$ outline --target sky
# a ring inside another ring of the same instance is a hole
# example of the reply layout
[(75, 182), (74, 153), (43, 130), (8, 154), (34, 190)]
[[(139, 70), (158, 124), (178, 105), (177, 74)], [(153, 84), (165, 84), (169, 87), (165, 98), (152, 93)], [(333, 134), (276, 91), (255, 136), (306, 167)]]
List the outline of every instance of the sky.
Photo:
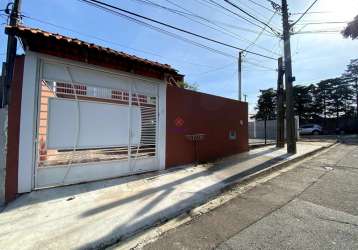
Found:
[[(22, 0), (23, 25), (30, 26), (73, 37), (159, 62), (169, 64), (185, 76), (186, 81), (199, 87), (198, 91), (234, 99), (238, 99), (238, 66), (237, 59), (239, 50), (230, 48), (166, 28), (165, 29), (186, 38), (224, 53), (218, 53), (157, 31), (119, 16), (91, 6), (79, 0)], [(231, 45), (275, 58), (282, 56), (282, 43), (279, 37), (275, 36), (264, 26), (228, 4), (224, 0), (102, 0), (122, 8)], [(296, 78), (295, 84), (311, 84), (327, 78), (340, 76), (351, 59), (358, 58), (358, 40), (344, 39), (339, 32), (319, 33), (310, 31), (338, 31), (345, 27), (345, 23), (326, 23), (351, 21), (358, 13), (358, 0), (319, 0), (312, 9), (294, 26), (294, 31), (312, 32), (292, 35), (291, 41), (293, 73)], [(255, 113), (254, 109), (260, 89), (275, 88), (277, 80), (277, 61), (246, 53), (243, 62), (242, 94), (246, 94), (249, 105), (249, 113)], [(279, 32), (282, 32), (281, 16), (274, 12), (268, 0), (230, 0), (235, 4)], [(288, 0), (291, 21), (296, 21), (314, 0)], [(7, 18), (1, 14), (0, 59), (5, 60), (6, 44), (6, 37), (3, 31)], [(153, 6), (152, 2), (182, 12), (178, 15), (162, 8)], [(5, 9), (9, 0), (0, 0), (0, 9)], [(209, 2), (214, 1), (224, 6), (228, 11)], [(207, 19), (210, 23), (194, 17), (195, 15)], [(247, 19), (251, 23), (232, 13), (232, 11)], [(182, 15), (183, 11), (191, 15)], [(24, 52), (19, 49), (18, 53)]]

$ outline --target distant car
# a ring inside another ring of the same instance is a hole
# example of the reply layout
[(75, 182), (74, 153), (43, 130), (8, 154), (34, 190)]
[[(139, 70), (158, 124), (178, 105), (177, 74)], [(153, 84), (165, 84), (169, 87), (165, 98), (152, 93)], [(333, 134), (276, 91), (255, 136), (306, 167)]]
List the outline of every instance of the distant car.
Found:
[(322, 134), (322, 130), (323, 131), (321, 126), (316, 124), (308, 124), (300, 126), (299, 131), (300, 135), (317, 135)]

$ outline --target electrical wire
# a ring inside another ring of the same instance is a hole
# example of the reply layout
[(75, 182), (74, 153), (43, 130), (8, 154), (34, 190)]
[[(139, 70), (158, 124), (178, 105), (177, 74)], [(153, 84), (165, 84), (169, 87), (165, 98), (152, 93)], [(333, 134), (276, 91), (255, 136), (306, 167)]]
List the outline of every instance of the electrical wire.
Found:
[(240, 11), (253, 19), (258, 22), (270, 29), (272, 32), (278, 35), (280, 35), (280, 33), (272, 27), (266, 23), (262, 21), (248, 12), (243, 9), (236, 4), (228, 0), (223, 0), (227, 3)]
[[(184, 8), (178, 4), (175, 3), (171, 1), (166, 0), (167, 2), (180, 8), (186, 11), (182, 11), (165, 6), (153, 2), (149, 0), (133, 0), (138, 2), (142, 2), (148, 5), (154, 6), (158, 8), (164, 9), (170, 12), (183, 15), (188, 16), (195, 18), (197, 18), (212, 24), (218, 24), (223, 25), (227, 27), (233, 28), (235, 29), (253, 33), (257, 33), (258, 31), (253, 30), (246, 28), (240, 26), (234, 25), (216, 20), (210, 19), (197, 14)], [(271, 34), (265, 34), (265, 35), (273, 37), (277, 37)], [(233, 32), (231, 32), (236, 35), (238, 34)]]
[[(332, 13), (332, 11), (315, 11), (313, 12), (307, 12), (306, 15), (313, 14), (323, 14)], [(290, 15), (301, 15), (304, 13), (290, 13)]]
[[(89, 4), (94, 6), (95, 7), (103, 10), (109, 13), (117, 15), (141, 25), (145, 26), (146, 27), (157, 31), (164, 34), (191, 44), (201, 48), (204, 48), (214, 53), (220, 54), (220, 55), (232, 58), (237, 58), (231, 54), (227, 53), (211, 47), (202, 44), (187, 38), (171, 32), (160, 28), (145, 22), (126, 15), (107, 8), (100, 5), (97, 5), (93, 3), (89, 3)], [(78, 0), (81, 1), (85, 1), (83, 0)]]
[[(244, 52), (250, 48), (250, 47), (255, 45), (260, 38), (264, 32), (266, 28), (267, 27), (263, 27), (263, 29), (261, 31), (252, 43), (245, 48)], [(277, 12), (278, 11), (275, 11), (268, 21), (267, 23), (270, 24)]]
[(80, 35), (98, 40), (103, 42), (108, 43), (115, 45), (135, 51), (162, 58), (170, 60), (185, 62), (185, 63), (197, 66), (212, 68), (212, 65), (206, 65), (197, 63), (193, 63), (192, 61), (180, 59), (178, 58), (174, 59), (157, 54), (156, 53), (140, 49), (138, 49), (128, 46), (115, 42), (107, 40), (104, 39), (96, 36), (87, 34), (67, 27), (62, 26), (49, 22), (36, 18), (31, 17), (27, 15), (22, 15), (23, 18), (32, 20), (41, 23), (55, 27), (61, 29), (69, 31)]
[(265, 66), (262, 65), (251, 61), (246, 59), (245, 62), (245, 63), (249, 64), (253, 66), (257, 66), (256, 67), (272, 71), (277, 71), (277, 69)]
[[(189, 12), (190, 13), (194, 15), (196, 15), (196, 14), (179, 5), (175, 3), (170, 0), (164, 0), (175, 6)], [(277, 55), (276, 53), (271, 50), (268, 49), (257, 44), (254, 44), (256, 47), (271, 53)], [(211, 23), (216, 26), (226, 31), (231, 31), (221, 26), (216, 24), (210, 20), (205, 18), (202, 18), (205, 20), (210, 23)], [(253, 42), (245, 38), (239, 36), (238, 38), (241, 40), (243, 40), (251, 44)], [(236, 33), (232, 33), (235, 34), (236, 36)]]
[(275, 13), (275, 11), (261, 4), (256, 2), (256, 1), (251, 0), (247, 0), (250, 2), (268, 11), (272, 13)]
[(341, 33), (341, 30), (321, 30), (323, 31), (318, 30), (316, 31), (303, 31), (295, 33), (294, 34), (294, 35), (301, 34), (311, 34), (326, 33)]
[[(135, 18), (122, 13), (118, 12), (119, 11), (147, 20), (161, 25), (187, 34), (193, 36), (230, 48), (242, 51), (243, 49), (234, 45), (219, 41), (215, 39), (211, 38), (180, 28), (148, 17), (120, 8), (116, 6), (112, 5), (96, 0), (78, 0), (80, 1), (91, 5), (92, 6), (96, 6), (101, 8), (102, 9), (110, 11), (111, 13), (115, 13), (128, 19), (134, 21), (138, 23), (144, 24), (151, 27), (159, 29), (158, 27), (154, 26)], [(251, 51), (246, 51), (246, 53), (248, 53), (259, 56), (269, 59), (273, 60), (277, 60), (275, 58), (255, 52)], [(166, 30), (161, 30), (164, 31)]]
[[(262, 29), (263, 27), (254, 22), (247, 18), (235, 12), (216, 2), (212, 0), (198, 0), (196, 1), (206, 2), (204, 3), (209, 4), (216, 7), (217, 8), (222, 9), (230, 13), (243, 20), (244, 20), (249, 23), (253, 25)], [(273, 32), (268, 32), (268, 34), (272, 34), (276, 36), (278, 35)]]
[(308, 12), (318, 1), (319, 0), (314, 0), (310, 6), (305, 10), (307, 11), (304, 11), (302, 15), (292, 24), (290, 26), (292, 27), (298, 23)]
[(194, 76), (198, 76), (214, 72), (222, 70), (230, 67), (235, 65), (235, 63), (232, 63), (222, 66), (219, 67), (214, 69), (202, 72), (196, 73), (198, 74), (193, 74)]
[[(171, 12), (184, 17), (192, 21), (200, 24), (214, 30), (230, 36), (236, 39), (250, 43), (251, 43), (251, 41), (235, 33), (224, 27), (219, 25), (212, 21), (196, 14), (169, 0), (165, 0), (169, 3), (185, 11), (181, 11), (166, 7), (167, 6), (160, 5), (149, 0), (134, 0), (140, 3), (146, 4), (157, 7), (158, 8), (164, 9)], [(261, 49), (272, 54), (276, 54), (274, 52), (266, 48), (259, 45), (255, 46)], [(213, 27), (207, 24), (192, 18), (192, 17), (197, 18), (198, 18), (215, 26), (217, 27)]]

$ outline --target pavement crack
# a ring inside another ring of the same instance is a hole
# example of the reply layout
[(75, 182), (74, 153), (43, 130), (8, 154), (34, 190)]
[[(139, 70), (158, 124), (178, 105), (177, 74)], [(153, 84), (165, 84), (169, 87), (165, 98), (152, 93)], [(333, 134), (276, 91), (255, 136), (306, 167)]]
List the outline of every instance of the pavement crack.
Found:
[(318, 216), (314, 216), (318, 219), (325, 221), (335, 222), (337, 223), (344, 224), (356, 227), (358, 227), (358, 224), (354, 223), (346, 222), (348, 221), (343, 221), (335, 219), (330, 218), (326, 218)]

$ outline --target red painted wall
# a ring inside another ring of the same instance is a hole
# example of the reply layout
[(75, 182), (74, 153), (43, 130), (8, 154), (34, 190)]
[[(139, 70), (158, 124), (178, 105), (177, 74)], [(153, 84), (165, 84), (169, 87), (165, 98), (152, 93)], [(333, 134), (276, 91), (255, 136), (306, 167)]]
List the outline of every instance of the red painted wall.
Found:
[[(172, 86), (167, 86), (167, 112), (166, 157), (166, 167), (169, 167), (191, 163), (195, 161), (195, 154), (194, 143), (186, 139), (185, 135), (191, 134), (202, 133), (207, 134), (203, 141), (198, 142), (198, 160), (202, 162), (214, 160), (223, 157), (246, 151), (248, 151), (248, 108), (247, 103), (237, 101), (225, 98), (187, 90)], [(229, 134), (230, 130), (236, 131), (237, 140), (229, 140)]]
[(6, 166), (5, 189), (5, 201), (8, 202), (16, 198), (18, 183), (18, 168), (19, 146), (20, 124), (21, 103), (22, 87), (23, 76), (24, 62), (24, 56), (18, 56), (15, 60), (15, 64), (13, 80), (11, 88), (11, 97), (8, 112), (8, 136), (7, 151)]

